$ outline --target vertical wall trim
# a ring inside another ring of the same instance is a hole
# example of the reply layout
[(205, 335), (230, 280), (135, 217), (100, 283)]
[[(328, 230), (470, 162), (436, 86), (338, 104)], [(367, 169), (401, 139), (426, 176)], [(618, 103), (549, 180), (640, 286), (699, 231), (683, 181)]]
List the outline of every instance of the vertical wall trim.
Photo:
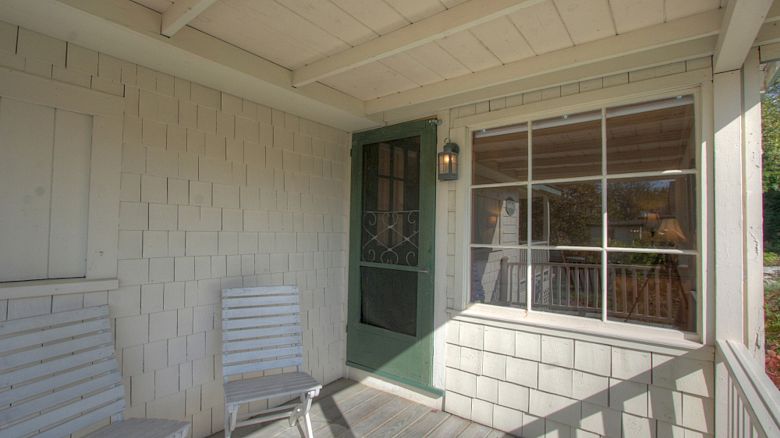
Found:
[[(742, 151), (743, 132), (742, 127), (742, 76), (740, 70), (714, 74), (713, 95), (714, 125), (714, 180), (714, 211), (718, 213), (713, 218), (715, 243), (713, 264), (715, 280), (713, 286), (715, 290), (715, 339), (743, 341), (743, 288), (744, 284), (743, 275), (744, 247)], [(728, 372), (722, 356), (717, 354), (715, 369), (715, 420), (716, 436), (728, 436), (729, 391)]]
[[(445, 381), (446, 335), (446, 323), (448, 316), (446, 312), (447, 304), (447, 275), (448, 223), (449, 217), (448, 206), (449, 192), (453, 182), (437, 182), (436, 199), (434, 263), (435, 270), (434, 291), (434, 330), (432, 386), (439, 388), (444, 388)], [(444, 111), (436, 116), (441, 122), (437, 128), (437, 134), (436, 145), (438, 154), (449, 135), (450, 122), (449, 111)]]
[(742, 318), (743, 284), (743, 248), (744, 244), (743, 231), (742, 144), (742, 84), (740, 70), (714, 74), (714, 130), (715, 134), (714, 153), (714, 203), (717, 214), (713, 221), (715, 229), (715, 285), (716, 290), (715, 303), (716, 320), (715, 333), (717, 339), (743, 340)]
[(744, 203), (745, 241), (744, 274), (745, 308), (744, 341), (759, 367), (764, 368), (764, 323), (763, 300), (763, 220), (761, 98), (762, 75), (760, 70), (758, 47), (750, 51), (743, 67), (743, 101), (744, 111), (742, 128), (744, 145), (743, 152), (743, 171), (745, 196)]

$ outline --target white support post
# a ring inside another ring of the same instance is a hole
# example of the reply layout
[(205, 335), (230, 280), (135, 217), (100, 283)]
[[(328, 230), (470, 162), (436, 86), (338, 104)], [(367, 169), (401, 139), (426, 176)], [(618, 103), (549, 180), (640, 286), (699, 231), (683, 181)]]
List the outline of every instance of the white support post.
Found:
[(763, 203), (762, 180), (762, 136), (761, 101), (762, 73), (759, 67), (759, 48), (752, 48), (749, 53), (743, 67), (743, 139), (744, 143), (743, 154), (743, 167), (745, 198), (744, 205), (745, 233), (744, 237), (745, 257), (744, 263), (745, 273), (745, 308), (744, 341), (759, 367), (764, 369), (763, 255)]
[[(742, 77), (740, 69), (714, 74), (713, 93), (714, 131), (713, 171), (714, 199), (714, 258), (715, 280), (713, 286), (715, 290), (715, 339), (743, 341), (744, 265), (743, 165)], [(715, 372), (716, 380), (715, 385), (716, 401), (715, 406), (716, 436), (728, 436), (728, 390), (728, 371), (720, 355), (716, 359)]]

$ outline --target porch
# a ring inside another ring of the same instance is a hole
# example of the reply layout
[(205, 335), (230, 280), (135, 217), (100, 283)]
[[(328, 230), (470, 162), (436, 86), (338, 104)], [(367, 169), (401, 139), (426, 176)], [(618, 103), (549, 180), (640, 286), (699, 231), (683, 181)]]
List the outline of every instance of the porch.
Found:
[[(301, 326), (301, 368), (326, 387), (315, 407), (315, 436), (415, 436), (750, 437), (780, 437), (780, 397), (763, 372), (761, 173), (761, 94), (780, 66), (780, 0), (0, 0), (0, 322), (108, 305), (112, 343), (125, 392), (124, 417), (155, 417), (188, 422), (194, 438), (219, 436), (224, 426), (221, 290), (259, 286), (296, 286)], [(238, 436), (295, 436), (284, 420), (239, 432)], [(254, 402), (239, 412), (246, 417), (271, 405)], [(0, 418), (16, 404), (0, 404)]]
[[(312, 417), (314, 432), (317, 437), (418, 437), (427, 436), (445, 438), (453, 437), (472, 438), (498, 438), (508, 436), (504, 433), (464, 419), (402, 398), (347, 379), (339, 379), (325, 386), (312, 407)], [(295, 427), (290, 427), (288, 420), (284, 419), (271, 423), (237, 429), (233, 435), (238, 438), (255, 436), (272, 437), (299, 437), (301, 432)], [(222, 433), (216, 433), (210, 438), (222, 438)]]

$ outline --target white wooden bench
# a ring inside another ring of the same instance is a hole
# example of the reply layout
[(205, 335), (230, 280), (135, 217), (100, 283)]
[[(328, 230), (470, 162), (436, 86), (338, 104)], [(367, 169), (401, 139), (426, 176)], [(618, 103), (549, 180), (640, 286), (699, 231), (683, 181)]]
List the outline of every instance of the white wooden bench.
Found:
[[(318, 395), (322, 385), (309, 375), (300, 371), (303, 364), (302, 331), (300, 321), (299, 294), (297, 288), (286, 286), (224, 289), (222, 295), (223, 370), (225, 401), (225, 436), (229, 438), (234, 428), (281, 418), (290, 417), (291, 427), (301, 419), (306, 437), (311, 438), (313, 434), (309, 412), (313, 398)], [(299, 395), (300, 403), (293, 405), (285, 405), (269, 409), (258, 413), (248, 420), (238, 421), (238, 412), (240, 405), (254, 401)], [(295, 367), (297, 371), (236, 380), (229, 380), (233, 376)]]
[(111, 424), (92, 433), (89, 437), (106, 437), (183, 438), (189, 436), (190, 423), (170, 420), (146, 419), (133, 419), (122, 421), (122, 413), (125, 406), (123, 385), (115, 356), (108, 307), (104, 305), (9, 321), (0, 322), (0, 436), (12, 438), (32, 436), (60, 438), (111, 418)]

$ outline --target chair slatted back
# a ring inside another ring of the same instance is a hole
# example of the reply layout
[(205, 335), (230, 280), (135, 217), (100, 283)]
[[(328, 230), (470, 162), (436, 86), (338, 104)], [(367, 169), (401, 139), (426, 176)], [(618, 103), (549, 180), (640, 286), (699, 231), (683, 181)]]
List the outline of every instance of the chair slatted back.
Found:
[(0, 436), (21, 437), (32, 435), (47, 437), (63, 437), (113, 416), (121, 415), (125, 405), (121, 376), (114, 356), (113, 337), (109, 319), (108, 306), (104, 305), (9, 321), (0, 322)]
[(293, 366), (299, 367), (303, 364), (302, 332), (300, 317), (299, 294), (297, 288), (289, 286), (275, 286), (273, 287), (260, 287), (225, 289), (222, 293), (223, 375), (226, 381), (228, 376)]

